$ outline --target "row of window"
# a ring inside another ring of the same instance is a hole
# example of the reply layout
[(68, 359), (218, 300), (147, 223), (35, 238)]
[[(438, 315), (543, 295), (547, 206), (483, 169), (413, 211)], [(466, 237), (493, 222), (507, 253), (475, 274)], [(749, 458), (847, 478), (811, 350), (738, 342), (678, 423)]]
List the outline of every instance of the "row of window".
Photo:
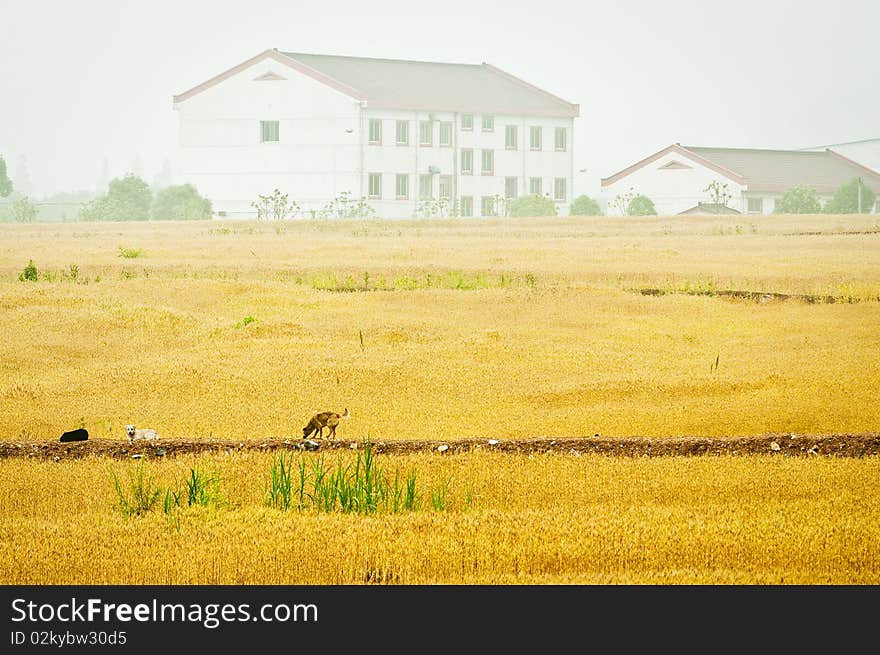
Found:
[[(383, 145), (383, 119), (369, 119), (368, 141), (369, 145)], [(434, 120), (419, 121), (419, 146), (428, 147), (432, 146), (434, 133), (433, 126)], [(396, 120), (395, 145), (406, 146), (410, 145), (410, 122), (406, 120)], [(439, 125), (439, 146), (444, 147), (452, 147), (453, 122), (441, 121)], [(505, 125), (505, 149), (516, 151), (519, 147), (518, 125)], [(529, 126), (529, 144), (530, 150), (543, 150), (543, 128), (539, 126)], [(556, 127), (554, 134), (554, 150), (559, 151), (567, 151), (567, 130), (563, 127)], [(494, 118), (483, 116), (483, 131), (494, 131)], [(472, 122), (467, 128), (462, 120), (462, 130), (467, 131), (472, 129)], [(491, 129), (486, 129), (486, 123), (487, 117), (490, 121)], [(472, 121), (473, 115), (465, 115), (470, 117)]]
[[(395, 174), (395, 198), (399, 200), (408, 200), (410, 196), (410, 174)], [(419, 176), (419, 200), (433, 200), (433, 174), (424, 174)], [(368, 194), (370, 199), (382, 199), (382, 181), (383, 175), (379, 173), (370, 173), (368, 177)], [(439, 199), (450, 199), (452, 195), (452, 175), (439, 175)], [(556, 177), (553, 184), (553, 200), (558, 201), (566, 201), (567, 179), (562, 177)], [(515, 177), (505, 177), (505, 198), (516, 198), (519, 194), (518, 190), (519, 178)], [(539, 177), (530, 177), (529, 182), (529, 195), (542, 195), (543, 190), (542, 185), (543, 179)]]
[[(260, 121), (261, 142), (277, 142), (281, 139), (279, 121)], [(433, 121), (419, 121), (419, 145), (423, 147), (433, 146)], [(407, 146), (410, 144), (409, 133), (409, 120), (396, 120), (395, 145)], [(369, 119), (369, 137), (368, 141), (370, 145), (382, 145), (382, 119)], [(518, 125), (506, 125), (505, 130), (505, 150), (517, 150), (519, 146)], [(529, 149), (539, 151), (543, 149), (543, 127), (532, 125), (529, 129)], [(452, 147), (452, 122), (439, 122), (439, 146), (444, 147)], [(567, 151), (567, 130), (563, 127), (556, 127), (554, 134), (554, 150), (559, 151)], [(486, 119), (491, 117), (484, 117), (484, 132)]]

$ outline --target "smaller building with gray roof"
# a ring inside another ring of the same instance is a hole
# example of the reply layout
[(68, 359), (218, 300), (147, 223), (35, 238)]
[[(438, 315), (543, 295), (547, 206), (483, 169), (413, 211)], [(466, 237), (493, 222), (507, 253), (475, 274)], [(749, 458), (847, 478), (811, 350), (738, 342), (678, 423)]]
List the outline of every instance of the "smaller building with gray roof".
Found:
[[(643, 194), (652, 199), (659, 214), (703, 213), (701, 207), (712, 205), (727, 206), (739, 213), (768, 214), (774, 211), (776, 202), (790, 189), (798, 185), (815, 189), (821, 203), (827, 202), (841, 185), (857, 180), (880, 197), (880, 173), (831, 149), (818, 151), (682, 146), (677, 142), (602, 180), (602, 193), (612, 211), (629, 195)], [(865, 213), (877, 212), (876, 206), (864, 206)]]

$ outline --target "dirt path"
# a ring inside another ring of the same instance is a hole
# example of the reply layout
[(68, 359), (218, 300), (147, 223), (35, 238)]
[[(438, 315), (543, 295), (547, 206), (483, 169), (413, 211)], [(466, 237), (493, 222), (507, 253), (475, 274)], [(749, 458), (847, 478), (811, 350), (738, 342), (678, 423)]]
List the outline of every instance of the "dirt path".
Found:
[[(374, 452), (392, 454), (431, 452), (446, 456), (462, 452), (493, 451), (512, 453), (558, 453), (576, 455), (591, 453), (620, 456), (686, 456), (720, 454), (766, 454), (810, 457), (820, 455), (862, 457), (880, 454), (880, 433), (866, 433), (811, 435), (778, 433), (743, 437), (705, 437), (691, 436), (658, 438), (638, 437), (604, 437), (503, 439), (475, 438), (448, 440), (426, 440), (378, 441), (373, 443)], [(82, 442), (64, 443), (53, 441), (0, 441), (0, 458), (16, 457), (58, 461), (100, 456), (119, 458), (153, 458), (195, 453), (288, 450), (315, 450), (324, 451), (347, 450), (362, 447), (361, 443), (348, 440), (304, 442), (298, 439), (229, 440), (219, 439), (167, 439), (155, 443), (136, 443), (132, 446), (125, 441), (94, 439)]]

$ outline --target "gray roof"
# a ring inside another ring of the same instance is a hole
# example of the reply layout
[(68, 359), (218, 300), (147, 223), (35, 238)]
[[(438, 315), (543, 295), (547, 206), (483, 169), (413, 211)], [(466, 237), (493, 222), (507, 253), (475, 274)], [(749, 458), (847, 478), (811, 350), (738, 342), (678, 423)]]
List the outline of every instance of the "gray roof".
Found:
[(880, 174), (832, 151), (806, 151), (700, 147), (684, 146), (686, 150), (738, 175), (744, 179), (749, 191), (784, 192), (796, 185), (810, 186), (820, 193), (833, 193), (840, 185), (860, 176), (865, 185), (876, 192), (880, 192)]
[(282, 54), (318, 72), (359, 92), (366, 100), (368, 107), (431, 111), (453, 111), (557, 117), (573, 117), (579, 115), (579, 107), (488, 64), (459, 64), (283, 52)]
[(699, 202), (698, 204), (679, 213), (679, 215), (721, 215), (740, 214), (740, 211), (719, 203), (709, 203)]

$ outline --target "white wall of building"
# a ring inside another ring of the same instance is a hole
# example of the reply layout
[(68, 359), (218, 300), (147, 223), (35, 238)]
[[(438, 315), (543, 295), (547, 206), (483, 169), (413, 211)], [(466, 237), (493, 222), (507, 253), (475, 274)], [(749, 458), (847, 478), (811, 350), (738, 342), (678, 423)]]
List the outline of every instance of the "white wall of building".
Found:
[[(493, 130), (482, 130), (483, 114), (473, 114), (473, 130), (462, 129), (462, 114), (449, 112), (425, 112), (372, 109), (366, 108), (365, 123), (372, 119), (382, 121), (382, 145), (366, 145), (364, 159), (365, 174), (382, 173), (382, 198), (369, 200), (379, 216), (388, 217), (410, 217), (419, 209), (419, 176), (428, 174), (432, 167), (438, 171), (432, 175), (432, 191), (434, 199), (439, 196), (439, 177), (447, 175), (452, 177), (453, 196), (460, 198), (466, 196), (471, 198), (475, 217), (480, 214), (482, 196), (505, 196), (505, 180), (509, 177), (517, 178), (517, 195), (529, 193), (529, 177), (542, 177), (543, 191), (553, 195), (555, 178), (566, 179), (565, 199), (557, 203), (560, 213), (567, 214), (571, 199), (572, 135), (571, 120), (516, 116), (493, 115)], [(410, 174), (410, 197), (406, 200), (396, 200), (396, 174)], [(396, 144), (397, 121), (408, 121), (410, 146), (401, 146)], [(542, 129), (542, 146), (540, 150), (530, 149), (529, 131), (532, 126)], [(440, 146), (440, 123), (451, 123), (452, 137), (450, 146)], [(420, 124), (424, 121), (431, 121), (431, 145), (420, 144)], [(493, 151), (494, 166), (491, 175), (482, 173), (483, 150)], [(506, 145), (506, 128), (509, 124), (517, 127), (516, 148), (508, 149)], [(558, 127), (566, 130), (565, 151), (555, 151), (555, 131)], [(470, 174), (462, 173), (462, 150), (472, 151), (472, 170)]]
[[(744, 186), (676, 152), (673, 151), (623, 177), (612, 184), (602, 187), (602, 196), (608, 204), (608, 215), (620, 214), (613, 208), (613, 202), (616, 196), (631, 193), (645, 195), (652, 200), (659, 215), (674, 215), (690, 208), (701, 202), (710, 202), (710, 196), (704, 189), (715, 180), (722, 184), (727, 184), (727, 191), (731, 197), (727, 206), (745, 213), (746, 209), (743, 197)], [(663, 168), (674, 161), (683, 164), (689, 168)], [(773, 210), (771, 202), (768, 213)]]
[[(440, 175), (452, 175), (453, 195), (473, 197), (473, 215), (480, 216), (481, 196), (505, 195), (505, 177), (516, 177), (518, 194), (528, 194), (530, 177), (542, 177), (543, 192), (553, 197), (555, 178), (566, 178), (566, 198), (557, 204), (560, 214), (567, 215), (573, 187), (573, 120), (569, 118), (544, 118), (517, 116), (494, 116), (494, 131), (482, 131), (482, 114), (473, 114), (473, 131), (462, 130), (460, 114), (449, 112), (422, 112), (362, 107), (358, 100), (268, 58), (174, 105), (179, 117), (179, 149), (177, 166), (182, 181), (193, 183), (202, 194), (211, 199), (215, 211), (232, 218), (255, 217), (251, 204), (259, 194), (270, 194), (276, 187), (300, 205), (300, 216), (307, 217), (347, 190), (354, 198), (368, 195), (370, 173), (382, 174), (382, 197), (367, 200), (379, 218), (413, 218), (419, 206), (419, 176), (434, 167), (440, 171), (432, 175), (432, 195), (438, 197)], [(279, 142), (260, 143), (260, 122), (264, 120), (279, 120)], [(369, 145), (369, 119), (382, 120), (382, 145)], [(409, 174), (409, 199), (396, 199), (396, 174)], [(396, 123), (400, 119), (409, 123), (409, 146), (396, 144)], [(461, 149), (473, 149), (473, 175), (461, 175)], [(481, 150), (494, 150), (494, 174), (481, 174)], [(452, 122), (452, 147), (440, 146), (440, 122)], [(505, 125), (518, 126), (517, 149), (505, 149)], [(432, 120), (432, 144), (421, 146), (419, 124), (425, 120)], [(530, 150), (529, 127), (542, 128), (542, 149)], [(555, 127), (566, 128), (566, 150), (557, 152), (554, 147)], [(282, 76), (284, 80), (254, 81), (267, 72)]]
[[(175, 105), (179, 118), (179, 139), (178, 168), (182, 180), (193, 183), (202, 194), (211, 199), (215, 212), (225, 211), (230, 217), (245, 217), (254, 213), (250, 204), (260, 194), (269, 194), (277, 187), (304, 208), (317, 207), (343, 190), (358, 188), (360, 140), (358, 101), (272, 60), (264, 60)], [(264, 120), (279, 120), (279, 142), (261, 143), (260, 123)], [(271, 72), (281, 76), (285, 80), (253, 81), (256, 77)]]

